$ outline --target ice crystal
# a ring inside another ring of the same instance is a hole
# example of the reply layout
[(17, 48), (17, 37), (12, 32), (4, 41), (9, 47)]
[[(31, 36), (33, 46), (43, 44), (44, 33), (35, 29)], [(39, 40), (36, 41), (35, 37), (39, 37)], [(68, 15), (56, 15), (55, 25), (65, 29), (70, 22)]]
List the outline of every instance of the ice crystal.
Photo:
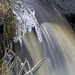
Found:
[(32, 27), (33, 29), (34, 27), (37, 34), (39, 41), (42, 42), (42, 38), (40, 26), (35, 16), (35, 11), (32, 6), (29, 5), (24, 3), (19, 0), (20, 1), (13, 1), (11, 2), (12, 4), (13, 9), (12, 9), (17, 22), (16, 35), (14, 38), (14, 42), (18, 42), (19, 41), (22, 45), (22, 39), (25, 34), (26, 34), (27, 30), (30, 32), (32, 31)]

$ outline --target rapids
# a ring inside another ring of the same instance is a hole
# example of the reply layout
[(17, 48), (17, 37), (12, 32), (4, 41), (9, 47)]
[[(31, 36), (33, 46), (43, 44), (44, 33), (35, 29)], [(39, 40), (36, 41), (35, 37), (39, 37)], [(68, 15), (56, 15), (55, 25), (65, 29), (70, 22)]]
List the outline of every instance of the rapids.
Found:
[(43, 58), (45, 58), (45, 60), (43, 64), (37, 71), (32, 74), (37, 75), (75, 75), (75, 34), (68, 23), (65, 18), (63, 18), (61, 14), (57, 11), (55, 7), (53, 6), (52, 5), (51, 1), (49, 1), (49, 3), (45, 0), (24, 0), (24, 2), (30, 5), (35, 9), (36, 17), (39, 23), (40, 23), (40, 27), (42, 32), (42, 36), (43, 42), (41, 43), (39, 42), (34, 28), (32, 32), (27, 32), (26, 34), (23, 38), (23, 45), (21, 48), (19, 42), (15, 44), (14, 42), (14, 49), (13, 49), (15, 52), (20, 58), (23, 61), (23, 63), (26, 56), (29, 61), (31, 67), (32, 67), (39, 61)]

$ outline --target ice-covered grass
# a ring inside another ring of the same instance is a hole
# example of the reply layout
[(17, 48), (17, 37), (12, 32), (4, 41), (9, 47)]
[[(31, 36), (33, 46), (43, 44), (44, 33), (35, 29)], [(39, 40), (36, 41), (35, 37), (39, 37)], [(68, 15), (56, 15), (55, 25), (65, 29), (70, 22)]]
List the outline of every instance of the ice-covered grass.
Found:
[(23, 1), (17, 0), (19, 1), (15, 0), (17, 1), (12, 0), (11, 2), (12, 4), (13, 9), (12, 9), (15, 17), (16, 19), (17, 26), (16, 29), (16, 36), (14, 38), (14, 42), (15, 42), (19, 41), (22, 46), (22, 38), (23, 38), (27, 31), (27, 29), (30, 33), (32, 31), (32, 27), (33, 29), (34, 27), (37, 34), (37, 36), (40, 42), (42, 42), (42, 35), (41, 31), (40, 26), (35, 15), (35, 11), (32, 6), (29, 5), (22, 2)]

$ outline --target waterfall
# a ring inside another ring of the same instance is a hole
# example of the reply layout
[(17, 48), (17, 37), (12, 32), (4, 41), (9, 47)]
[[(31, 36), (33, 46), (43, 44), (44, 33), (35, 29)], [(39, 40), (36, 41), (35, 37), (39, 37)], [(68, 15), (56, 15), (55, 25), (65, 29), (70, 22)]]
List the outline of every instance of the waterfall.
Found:
[(24, 61), (24, 59), (26, 56), (29, 62), (30, 62), (30, 66), (33, 67), (37, 62), (43, 58), (45, 58), (45, 62), (44, 63), (34, 74), (35, 75), (74, 75), (75, 73), (75, 51), (74, 53), (75, 47), (75, 34), (72, 30), (68, 23), (61, 15), (52, 5), (50, 2), (51, 5), (47, 4), (48, 3), (44, 0), (24, 0), (24, 2), (30, 5), (34, 8), (35, 12), (35, 16), (36, 16), (38, 22), (39, 22), (42, 34), (42, 37), (43, 41), (41, 44), (38, 40), (37, 35), (34, 28), (32, 31), (33, 32), (27, 32), (23, 38), (23, 44), (21, 48), (19, 44), (20, 43), (14, 43), (14, 49), (13, 49), (17, 55), (21, 58), (22, 61)]

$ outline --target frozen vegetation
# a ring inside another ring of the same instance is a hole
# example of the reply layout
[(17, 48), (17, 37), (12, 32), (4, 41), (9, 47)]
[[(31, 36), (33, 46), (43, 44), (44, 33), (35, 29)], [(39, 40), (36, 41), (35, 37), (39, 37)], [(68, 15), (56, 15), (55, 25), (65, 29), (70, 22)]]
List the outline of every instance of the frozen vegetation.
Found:
[(32, 6), (29, 5), (21, 2), (19, 1), (13, 1), (12, 6), (13, 8), (13, 12), (16, 19), (17, 26), (16, 31), (16, 36), (14, 38), (14, 42), (15, 42), (19, 41), (22, 46), (22, 39), (26, 33), (28, 29), (29, 33), (30, 32), (32, 31), (32, 27), (33, 29), (34, 27), (37, 34), (37, 36), (40, 42), (42, 42), (42, 37), (41, 33), (42, 35), (41, 31), (40, 26), (38, 22), (36, 17), (35, 16), (35, 11)]

